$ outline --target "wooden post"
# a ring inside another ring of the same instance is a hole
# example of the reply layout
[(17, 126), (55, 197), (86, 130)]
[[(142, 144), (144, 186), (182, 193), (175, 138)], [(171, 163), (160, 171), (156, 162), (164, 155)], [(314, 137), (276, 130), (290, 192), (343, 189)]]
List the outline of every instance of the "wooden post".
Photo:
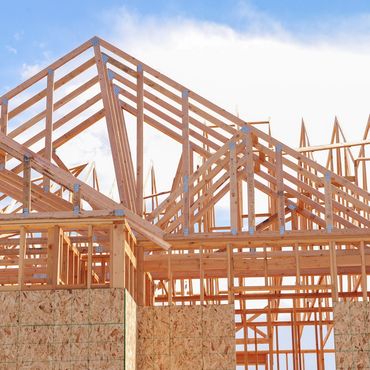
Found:
[(200, 257), (200, 304), (203, 305), (204, 303), (205, 296), (204, 287), (204, 276), (203, 257), (203, 246), (200, 246), (200, 251), (199, 249)]
[(112, 227), (112, 235), (111, 258), (111, 287), (116, 288), (125, 288), (125, 247), (124, 249), (125, 235), (124, 224), (120, 222), (115, 222)]
[(92, 284), (92, 264), (93, 244), (93, 227), (92, 225), (88, 225), (88, 249), (87, 268), (87, 288), (90, 289)]
[(145, 305), (145, 282), (144, 261), (144, 248), (141, 244), (136, 247), (137, 249), (137, 274), (136, 285), (137, 303), (140, 307)]
[[(131, 285), (132, 297), (136, 297), (137, 295), (136, 291), (137, 281), (137, 271), (132, 261), (130, 259), (131, 265)], [(133, 249), (132, 252), (131, 250), (132, 254), (133, 254)]]
[(278, 330), (279, 332), (279, 326), (276, 326), (275, 329), (276, 352), (277, 362), (276, 360), (277, 366), (277, 370), (280, 370), (280, 356), (279, 339), (279, 335)]
[(73, 210), (74, 214), (79, 214), (81, 209), (81, 197), (80, 184), (76, 183), (73, 187)]
[(182, 93), (182, 157), (183, 161), (182, 162), (183, 186), (183, 233), (185, 236), (189, 235), (190, 229), (190, 200), (189, 187), (190, 165), (190, 152), (189, 129), (189, 92), (186, 88)]
[(331, 174), (328, 170), (325, 174), (324, 188), (325, 190), (325, 214), (326, 226), (327, 232), (331, 232), (333, 228), (333, 216), (332, 199), (331, 178)]
[(143, 210), (143, 196), (144, 192), (143, 185), (143, 175), (144, 165), (143, 161), (144, 141), (143, 129), (144, 121), (144, 103), (143, 96), (144, 92), (143, 83), (143, 66), (140, 64), (138, 64), (137, 69), (137, 159), (137, 169), (136, 173), (137, 177), (137, 213), (142, 216)]
[(361, 263), (361, 285), (363, 301), (367, 301), (367, 279), (366, 264), (365, 245), (364, 241), (361, 241), (360, 243)]
[(80, 284), (81, 280), (81, 258), (80, 254), (79, 254), (76, 259), (76, 266), (75, 279), (77, 284)]
[(19, 244), (20, 242), (19, 249), (19, 258), (18, 279), (18, 286), (20, 290), (22, 290), (24, 286), (24, 265), (26, 253), (26, 236), (25, 227), (21, 225), (20, 230), (20, 239)]
[(73, 284), (74, 263), (74, 252), (70, 244), (69, 246), (68, 251), (68, 270), (67, 281), (67, 285)]
[[(47, 77), (46, 100), (46, 106), (45, 129), (45, 149), (44, 156), (47, 160), (51, 161), (52, 156), (53, 144), (53, 109), (54, 105), (53, 101), (54, 83), (54, 71), (49, 68)], [(44, 176), (43, 181), (43, 186), (45, 191), (48, 192), (50, 191), (50, 178)]]
[(268, 307), (267, 315), (267, 319), (268, 325), (267, 329), (268, 335), (269, 355), (266, 359), (266, 363), (265, 368), (268, 369), (268, 368), (273, 369), (274, 360), (273, 357), (273, 343), (274, 345), (273, 338), (273, 331), (271, 309), (271, 301), (269, 298), (267, 309)]
[(230, 159), (229, 163), (230, 179), (230, 219), (231, 231), (232, 235), (236, 235), (238, 233), (239, 217), (238, 194), (237, 166), (236, 143), (234, 140), (229, 143)]
[(61, 255), (60, 251), (61, 245), (61, 240), (60, 236), (61, 234), (61, 230), (59, 226), (54, 226), (49, 228), (47, 233), (48, 239), (47, 267), (47, 284), (51, 286), (52, 289), (56, 287), (59, 283), (60, 269), (60, 261)]
[[(6, 135), (7, 135), (8, 123), (8, 100), (7, 98), (3, 98), (1, 102), (0, 121), (0, 132)], [(7, 155), (6, 152), (1, 151), (0, 154), (0, 169), (5, 168)]]
[(65, 255), (66, 245), (63, 239), (60, 244), (59, 253), (59, 261), (60, 267), (58, 279), (58, 285), (60, 281), (64, 283), (64, 277), (66, 264), (65, 263)]
[(297, 285), (301, 285), (301, 281), (300, 264), (299, 247), (299, 246), (296, 242), (294, 245), (295, 256), (296, 266), (296, 283)]
[(318, 304), (319, 308), (317, 314), (318, 312), (319, 322), (319, 344), (320, 342), (319, 350), (319, 355), (320, 365), (319, 369), (322, 370), (324, 370), (325, 367), (324, 362), (324, 355), (323, 348), (324, 350), (323, 337), (323, 328), (322, 317), (321, 304), (321, 300), (319, 297), (318, 302)]
[(285, 230), (285, 208), (284, 195), (283, 172), (282, 147), (281, 144), (277, 144), (275, 148), (276, 161), (275, 165), (276, 169), (277, 195), (277, 206), (278, 222), (279, 230), (280, 234), (284, 234)]
[[(131, 295), (131, 279), (130, 281), (131, 275), (131, 271), (130, 273), (131, 266), (130, 259), (128, 258), (126, 258), (126, 252), (125, 254), (125, 287), (129, 292)], [(126, 239), (127, 234), (125, 230), (125, 243), (127, 239), (127, 237)]]
[(252, 135), (248, 126), (244, 126), (242, 129), (243, 132), (245, 132), (246, 151), (245, 153), (247, 161), (246, 164), (247, 186), (248, 206), (248, 230), (251, 235), (253, 235), (255, 231), (255, 211), (254, 178), (254, 169), (253, 148)]
[(296, 355), (296, 336), (295, 327), (296, 323), (295, 322), (295, 318), (293, 314), (293, 312), (292, 311), (290, 315), (291, 327), (291, 333), (292, 351), (293, 370), (298, 370)]
[(337, 273), (336, 252), (336, 244), (335, 242), (331, 242), (329, 243), (330, 255), (330, 268), (331, 274), (332, 292), (332, 296), (333, 302), (337, 302), (338, 300), (338, 292)]
[(227, 263), (228, 283), (228, 296), (229, 304), (234, 304), (234, 269), (233, 252), (233, 248), (231, 244), (227, 244)]
[(31, 162), (30, 158), (26, 155), (24, 156), (23, 165), (23, 213), (28, 215), (31, 211)]
[(171, 252), (171, 249), (167, 251), (168, 259), (168, 304), (171, 305), (172, 305), (172, 295), (173, 297), (172, 284), (173, 284), (172, 277), (171, 258), (172, 250)]

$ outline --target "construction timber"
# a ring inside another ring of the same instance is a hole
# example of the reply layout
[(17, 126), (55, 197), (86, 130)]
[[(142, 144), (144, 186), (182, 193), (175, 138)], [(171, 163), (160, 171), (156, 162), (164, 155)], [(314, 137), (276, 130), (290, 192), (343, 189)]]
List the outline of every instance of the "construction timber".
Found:
[[(370, 119), (366, 125), (363, 137), (357, 142), (346, 142), (340, 123), (335, 119), (330, 145), (311, 146), (303, 121), (298, 148), (293, 148), (275, 139), (269, 129), (269, 122), (247, 122), (98, 37), (94, 37), (20, 85), (1, 96), (0, 121), (0, 291), (93, 288), (126, 288), (139, 306), (206, 305), (235, 304), (236, 364), (242, 368), (286, 369), (330, 368), (325, 365), (335, 351), (333, 344), (333, 307), (337, 302), (369, 301), (368, 279), (370, 272), (370, 198), (367, 170), (369, 165)], [(105, 127), (112, 158), (118, 199), (99, 191), (99, 168), (91, 168), (85, 163), (71, 165), (63, 155), (63, 146), (85, 135), (94, 124)], [(144, 166), (151, 158), (145, 158), (146, 129), (150, 127), (179, 146), (181, 153), (170, 189), (157, 189), (154, 170), (150, 174), (151, 192), (146, 192)]]

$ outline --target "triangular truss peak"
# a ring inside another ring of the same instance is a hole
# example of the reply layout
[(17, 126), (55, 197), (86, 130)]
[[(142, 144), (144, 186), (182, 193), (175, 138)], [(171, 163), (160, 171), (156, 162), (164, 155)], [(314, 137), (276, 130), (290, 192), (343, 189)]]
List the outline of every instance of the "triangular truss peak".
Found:
[[(22, 165), (12, 165), (11, 157), (22, 161), (21, 156), (27, 155), (27, 148), (36, 152), (45, 163), (55, 163), (60, 170), (67, 171), (56, 151), (99, 121), (105, 121), (114, 168), (114, 176), (121, 205), (139, 216), (143, 215), (144, 203), (144, 125), (149, 125), (180, 144), (182, 154), (171, 193), (144, 216), (167, 233), (187, 234), (217, 229), (216, 220), (209, 224), (210, 217), (219, 200), (228, 197), (230, 204), (227, 224), (221, 226), (232, 234), (246, 231), (251, 234), (261, 230), (276, 230), (283, 234), (286, 230), (313, 229), (337, 229), (369, 226), (369, 194), (347, 179), (336, 174), (330, 154), (325, 168), (261, 131), (257, 127), (231, 114), (96, 36), (16, 88), (1, 97), (1, 132), (11, 144), (7, 147), (2, 143), (2, 166), (14, 176), (20, 176)], [(127, 114), (136, 118), (136, 167), (133, 161), (125, 118)], [(331, 144), (339, 143), (342, 131), (336, 118)], [(38, 187), (48, 193), (54, 174), (49, 174)], [(11, 145), (23, 144), (23, 153), (13, 156)], [(301, 146), (306, 143), (307, 135), (302, 120)], [(197, 170), (194, 165), (194, 157), (199, 157), (203, 164)], [(97, 205), (87, 201), (86, 206), (95, 209)], [(342, 158), (336, 158), (337, 168), (341, 167)], [(117, 202), (110, 202), (109, 208), (117, 208)], [(98, 208), (107, 207), (107, 203), (101, 203)], [(102, 195), (92, 196), (95, 202)], [(270, 212), (268, 216), (260, 216)]]
[[(369, 119), (361, 141), (348, 143), (336, 117), (329, 145), (312, 146), (302, 119), (299, 148), (293, 148), (273, 138), (269, 121), (249, 122), (219, 107), (193, 91), (98, 37), (94, 37), (7, 93), (0, 98), (0, 290), (110, 287), (128, 289), (139, 305), (202, 305), (235, 303), (237, 364), (273, 369), (275, 364), (292, 363), (295, 369), (303, 369), (306, 355), (316, 354), (317, 368), (325, 369), (325, 357), (333, 352), (329, 346), (333, 325), (333, 304), (341, 300), (368, 300), (368, 274), (370, 270), (370, 201), (367, 172), (370, 161), (368, 150), (370, 126)], [(77, 158), (79, 150), (89, 146), (96, 135), (107, 153), (103, 177), (98, 175), (101, 169), (89, 156)], [(145, 147), (161, 138), (177, 150), (159, 163), (152, 164)], [(279, 329), (287, 325), (292, 336), (292, 346), (286, 350), (279, 349)], [(313, 348), (301, 346), (307, 326), (321, 335)], [(158, 181), (164, 172), (166, 176), (167, 189)], [(258, 128), (267, 124), (267, 132)]]

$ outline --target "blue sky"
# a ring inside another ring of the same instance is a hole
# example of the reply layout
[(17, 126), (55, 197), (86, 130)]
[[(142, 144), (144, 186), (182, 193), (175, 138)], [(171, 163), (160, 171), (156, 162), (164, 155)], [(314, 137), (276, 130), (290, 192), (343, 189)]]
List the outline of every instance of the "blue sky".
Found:
[(274, 135), (291, 145), (296, 145), (301, 119), (305, 119), (312, 137), (311, 143), (318, 145), (329, 141), (332, 124), (336, 114), (350, 140), (360, 139), (369, 113), (367, 96), (370, 79), (368, 68), (370, 61), (370, 2), (363, 0), (316, 0), (310, 1), (288, 0), (248, 0), (202, 1), (192, 0), (164, 1), (104, 0), (77, 1), (15, 0), (2, 3), (2, 21), (0, 25), (0, 95), (93, 36), (98, 35), (108, 40), (162, 72), (195, 90), (225, 108), (253, 120), (271, 119)]
[[(2, 3), (2, 21), (0, 25), (0, 76), (1, 92), (6, 87), (12, 86), (20, 81), (20, 71), (23, 64), (37, 63), (41, 60), (56, 58), (95, 34), (106, 37), (110, 34), (109, 14), (113, 14), (122, 7), (139, 16), (166, 19), (178, 17), (202, 21), (209, 21), (226, 25), (236, 30), (249, 30), (251, 21), (259, 20), (258, 32), (268, 32), (272, 30), (265, 27), (265, 20), (272, 21), (296, 37), (308, 38), (326, 37), (338, 32), (346, 33), (345, 24), (351, 19), (362, 19), (370, 13), (370, 2), (363, 0), (309, 1), (289, 0), (271, 1), (273, 0), (243, 1), (228, 0), (222, 1), (172, 0), (142, 1), (126, 0), (100, 0), (78, 1), (66, 0), (62, 2), (43, 0), (16, 0)], [(368, 32), (366, 22), (354, 22), (359, 31)]]

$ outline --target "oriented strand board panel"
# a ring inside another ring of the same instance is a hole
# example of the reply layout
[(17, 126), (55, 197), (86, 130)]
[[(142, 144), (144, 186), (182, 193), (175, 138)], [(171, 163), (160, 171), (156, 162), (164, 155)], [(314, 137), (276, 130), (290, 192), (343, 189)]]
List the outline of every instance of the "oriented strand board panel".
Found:
[(137, 346), (137, 369), (177, 369), (213, 369), (217, 370), (228, 369), (235, 370), (235, 350), (234, 305), (211, 305), (209, 306), (181, 306), (159, 307), (138, 307), (137, 322), (138, 341)]
[(135, 302), (126, 289), (125, 294), (125, 355), (125, 370), (136, 370), (136, 354), (137, 332), (137, 307)]
[[(78, 289), (74, 290), (51, 290), (8, 292), (0, 292), (0, 369), (112, 369), (116, 370), (124, 369), (125, 304), (124, 289)], [(136, 304), (131, 301), (131, 307)]]
[(336, 366), (337, 369), (370, 369), (370, 302), (340, 302), (335, 305), (334, 310), (334, 332), (335, 338)]

